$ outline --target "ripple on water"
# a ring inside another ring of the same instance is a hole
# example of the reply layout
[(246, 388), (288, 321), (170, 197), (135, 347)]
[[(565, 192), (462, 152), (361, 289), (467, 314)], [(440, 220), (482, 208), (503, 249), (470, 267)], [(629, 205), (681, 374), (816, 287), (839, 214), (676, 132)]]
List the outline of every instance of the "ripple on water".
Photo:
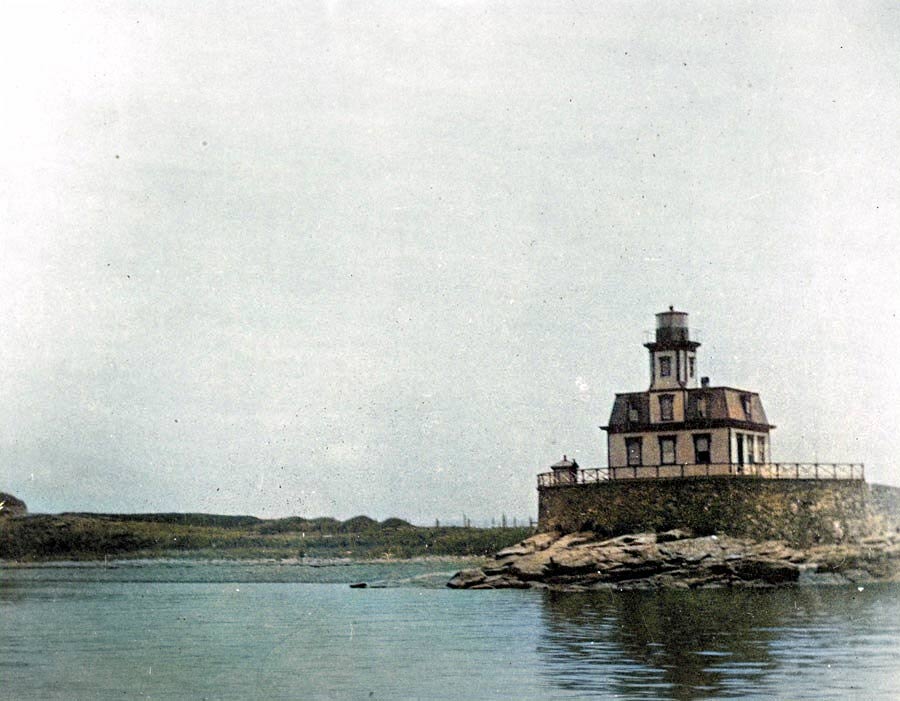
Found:
[[(126, 697), (248, 699), (414, 698), (437, 699), (740, 698), (893, 699), (900, 696), (894, 661), (900, 648), (900, 588), (888, 586), (866, 587), (866, 591), (820, 590), (559, 593), (530, 591), (449, 591), (442, 587), (446, 563), (372, 563), (327, 568), (278, 567), (272, 564), (149, 563), (104, 572), (99, 568), (42, 568), (2, 571), (0, 598), (4, 621), (0, 639), (5, 694), (10, 698), (109, 699)], [(350, 590), (347, 582), (378, 579), (394, 585), (385, 589)], [(307, 581), (281, 581), (275, 572), (284, 572)]]

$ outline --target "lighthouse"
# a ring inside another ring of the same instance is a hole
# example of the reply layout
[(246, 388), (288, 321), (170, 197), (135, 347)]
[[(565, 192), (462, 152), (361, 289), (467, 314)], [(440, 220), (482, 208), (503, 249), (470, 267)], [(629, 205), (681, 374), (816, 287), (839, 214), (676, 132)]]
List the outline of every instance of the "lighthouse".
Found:
[(774, 426), (769, 424), (758, 393), (726, 386), (711, 387), (707, 378), (698, 379), (697, 351), (701, 344), (691, 338), (687, 313), (670, 308), (656, 315), (656, 326), (653, 340), (644, 344), (649, 353), (650, 383), (648, 391), (616, 394), (608, 425), (602, 427), (607, 433), (609, 479), (743, 473), (745, 465), (760, 465), (771, 461), (769, 435)]

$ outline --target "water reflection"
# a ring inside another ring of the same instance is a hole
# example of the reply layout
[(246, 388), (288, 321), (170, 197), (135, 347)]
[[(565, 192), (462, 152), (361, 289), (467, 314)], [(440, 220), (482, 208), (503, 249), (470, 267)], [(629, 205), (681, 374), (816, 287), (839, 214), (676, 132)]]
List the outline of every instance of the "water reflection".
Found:
[[(837, 626), (866, 618), (867, 601), (848, 594), (847, 588), (768, 591), (723, 590), (651, 592), (546, 593), (543, 600), (543, 627), (538, 649), (545, 677), (562, 690), (597, 696), (619, 695), (633, 699), (731, 697), (763, 692), (773, 674), (782, 675), (785, 661), (781, 651), (789, 643), (820, 651), (814, 638), (834, 634)], [(793, 623), (803, 620), (803, 640), (797, 640)]]

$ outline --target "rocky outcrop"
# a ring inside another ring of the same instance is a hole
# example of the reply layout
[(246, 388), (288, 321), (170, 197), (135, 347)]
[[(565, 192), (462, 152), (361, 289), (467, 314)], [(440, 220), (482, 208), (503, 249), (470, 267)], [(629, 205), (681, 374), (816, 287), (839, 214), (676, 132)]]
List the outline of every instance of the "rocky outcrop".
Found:
[(0, 492), (0, 518), (10, 516), (23, 516), (27, 514), (27, 508), (25, 502), (8, 493)]
[(639, 533), (604, 539), (590, 532), (566, 534), (542, 533), (496, 553), (494, 562), (484, 568), (459, 572), (447, 583), (450, 588), (482, 589), (513, 588), (597, 589), (608, 588), (631, 589), (719, 587), (769, 587), (803, 583), (839, 583), (887, 580), (900, 581), (900, 535), (895, 533), (866, 539), (851, 545), (825, 545), (800, 550), (776, 540), (762, 542), (722, 535), (695, 537), (682, 529), (658, 533)]

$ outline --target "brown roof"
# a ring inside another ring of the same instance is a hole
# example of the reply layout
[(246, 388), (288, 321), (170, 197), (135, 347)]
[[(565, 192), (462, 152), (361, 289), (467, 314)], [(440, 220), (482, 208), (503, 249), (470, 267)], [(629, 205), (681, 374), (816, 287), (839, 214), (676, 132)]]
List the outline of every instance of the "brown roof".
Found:
[[(702, 387), (687, 389), (684, 422), (712, 422), (739, 425), (753, 424), (766, 429), (775, 427), (770, 425), (758, 394), (754, 392), (728, 387)], [(617, 393), (607, 428), (616, 432), (631, 429), (638, 430), (650, 424), (650, 391), (618, 394)], [(746, 396), (749, 412), (745, 411), (744, 400)], [(683, 390), (675, 389), (667, 393), (676, 393)], [(700, 411), (705, 399), (705, 412)], [(651, 394), (663, 394), (668, 392), (654, 392)]]
[(575, 460), (571, 460), (564, 456), (563, 460), (553, 464), (550, 469), (578, 468), (578, 465)]

